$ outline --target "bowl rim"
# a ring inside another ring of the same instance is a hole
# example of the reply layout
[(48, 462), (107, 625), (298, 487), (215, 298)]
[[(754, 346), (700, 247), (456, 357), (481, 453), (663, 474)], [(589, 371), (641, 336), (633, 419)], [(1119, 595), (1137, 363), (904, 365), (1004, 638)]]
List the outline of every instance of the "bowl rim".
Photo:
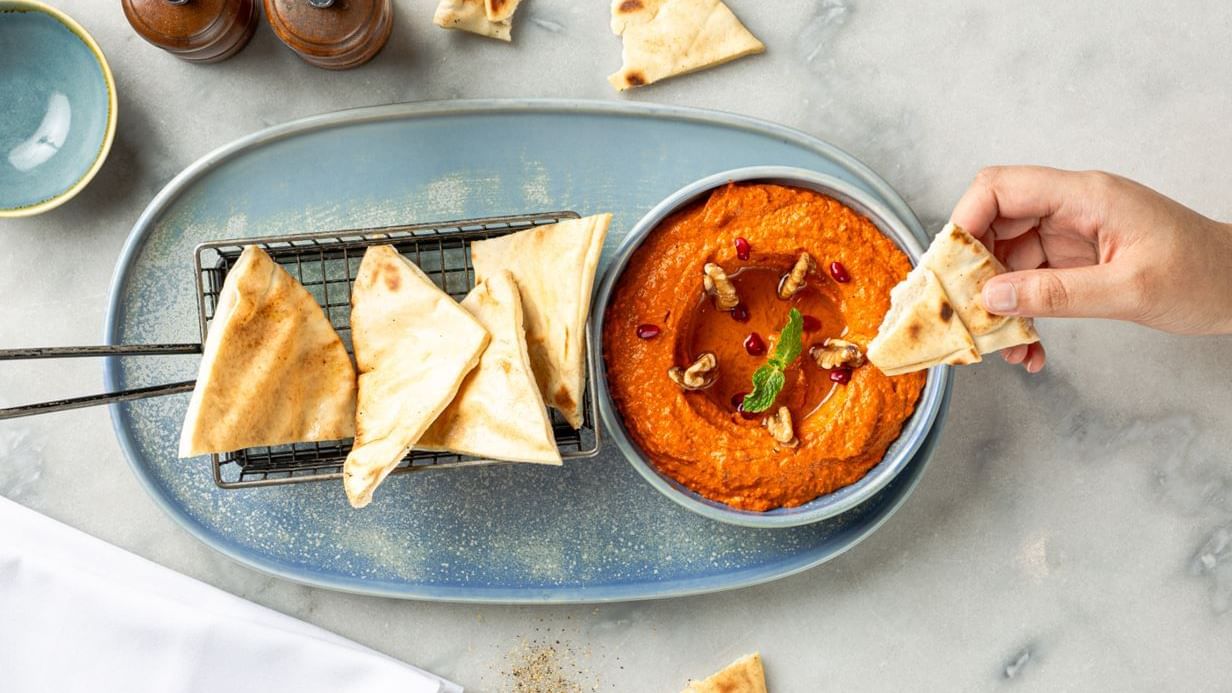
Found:
[[(857, 482), (793, 508), (779, 508), (763, 512), (742, 510), (705, 498), (658, 471), (632, 439), (624, 425), (623, 416), (617, 411), (608, 386), (606, 362), (603, 356), (595, 382), (603, 424), (623, 454), (646, 481), (671, 500), (689, 510), (716, 521), (748, 527), (785, 528), (818, 522), (847, 512), (875, 495), (899, 474), (916, 455), (939, 418), (952, 367), (939, 366), (929, 369), (922, 396), (886, 455)], [(603, 329), (607, 309), (619, 279), (637, 247), (668, 216), (728, 182), (765, 182), (812, 190), (833, 197), (867, 218), (906, 254), (914, 267), (925, 250), (921, 241), (911, 232), (909, 224), (871, 194), (848, 181), (807, 169), (788, 166), (768, 165), (736, 168), (703, 177), (676, 190), (648, 211), (633, 227), (617, 247), (616, 256), (603, 272), (592, 309), (591, 341), (603, 350)]]
[(15, 207), (0, 207), (0, 218), (17, 218), (33, 216), (54, 209), (76, 196), (95, 176), (101, 168), (110, 151), (116, 131), (118, 115), (118, 101), (114, 76), (105, 55), (91, 34), (67, 13), (38, 0), (0, 0), (0, 11), (40, 12), (57, 20), (87, 46), (99, 64), (108, 94), (108, 121), (102, 142), (91, 165), (81, 177), (66, 189), (49, 198), (32, 204)]

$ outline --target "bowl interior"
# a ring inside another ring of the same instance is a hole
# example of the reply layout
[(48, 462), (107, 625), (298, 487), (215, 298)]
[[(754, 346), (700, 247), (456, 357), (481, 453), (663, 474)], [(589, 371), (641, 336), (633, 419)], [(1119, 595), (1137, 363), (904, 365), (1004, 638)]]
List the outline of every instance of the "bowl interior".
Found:
[(102, 59), (95, 46), (56, 14), (32, 3), (0, 1), (0, 103), (5, 104), (0, 110), (0, 211), (36, 208), (73, 190), (91, 176), (109, 143), (114, 113), (110, 83)]
[[(738, 509), (704, 497), (662, 473), (642, 454), (625, 429), (622, 416), (616, 409), (608, 394), (605, 367), (601, 369), (598, 383), (605, 422), (625, 454), (648, 481), (671, 499), (689, 509), (716, 520), (745, 526), (784, 527), (817, 522), (850, 510), (885, 486), (910, 462), (938, 418), (950, 374), (948, 366), (929, 369), (923, 391), (912, 415), (904, 422), (902, 431), (880, 461), (855, 483), (796, 507), (757, 512)], [(644, 217), (626, 238), (603, 279), (597, 300), (594, 343), (600, 343), (608, 300), (636, 247), (670, 214), (697, 202), (728, 181), (770, 183), (813, 190), (836, 199), (867, 218), (905, 253), (914, 267), (924, 249), (905, 222), (866, 193), (843, 181), (809, 171), (784, 167), (754, 167), (710, 176), (682, 189), (668, 198)]]

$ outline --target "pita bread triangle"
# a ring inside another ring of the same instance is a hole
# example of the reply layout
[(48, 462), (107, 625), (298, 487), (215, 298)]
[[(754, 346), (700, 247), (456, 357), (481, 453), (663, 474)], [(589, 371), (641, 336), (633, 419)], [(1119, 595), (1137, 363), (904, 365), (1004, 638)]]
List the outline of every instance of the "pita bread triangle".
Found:
[(981, 360), (972, 338), (956, 314), (937, 277), (927, 268), (919, 265), (909, 273), (908, 277), (891, 290), (891, 305), (875, 337), (869, 344), (867, 355), (871, 363), (889, 376), (925, 369), (940, 364), (958, 365), (976, 363)]
[(374, 489), (385, 479), (455, 396), (464, 378), (477, 364), (490, 338), (486, 330), (450, 297), (439, 289), (420, 269), (388, 245), (369, 247), (353, 284), (351, 320), (352, 338), (359, 372), (355, 443), (344, 464), (343, 482), (351, 506), (361, 508), (371, 501)]
[(454, 452), (483, 458), (558, 465), (562, 463), (544, 403), (533, 374), (527, 348), (520, 292), (511, 274), (501, 270), (475, 287), (461, 303), (493, 336), (477, 367), (466, 377), (455, 398), (419, 441), (418, 448)]
[(609, 82), (618, 90), (651, 84), (660, 80), (716, 66), (745, 56), (764, 52), (765, 47), (740, 21), (721, 0), (611, 0), (612, 31), (623, 39), (623, 67), (609, 78)]
[(758, 652), (742, 657), (703, 681), (690, 681), (689, 686), (681, 693), (767, 693), (763, 664)]
[(518, 2), (495, 0), (441, 0), (435, 12), (433, 20), (436, 25), (442, 28), (460, 30), (508, 42), (511, 41), (511, 17)]
[(948, 223), (934, 239), (919, 264), (930, 269), (937, 277), (959, 316), (970, 333), (980, 353), (987, 354), (1008, 347), (1040, 341), (1031, 319), (1019, 317), (995, 315), (985, 310), (981, 303), (982, 288), (987, 279), (1007, 271), (983, 244), (961, 228)]
[(179, 457), (291, 443), (342, 439), (352, 436), (355, 401), (355, 370), (341, 340), (313, 295), (258, 247), (247, 245), (225, 279), (203, 349), (203, 356), (181, 434)]
[(482, 282), (502, 271), (511, 272), (521, 292), (530, 361), (544, 401), (560, 411), (575, 429), (582, 425), (582, 397), (585, 386), (585, 338), (594, 278), (612, 214), (601, 214), (580, 219), (564, 221), (472, 243), (471, 254), (477, 282)]

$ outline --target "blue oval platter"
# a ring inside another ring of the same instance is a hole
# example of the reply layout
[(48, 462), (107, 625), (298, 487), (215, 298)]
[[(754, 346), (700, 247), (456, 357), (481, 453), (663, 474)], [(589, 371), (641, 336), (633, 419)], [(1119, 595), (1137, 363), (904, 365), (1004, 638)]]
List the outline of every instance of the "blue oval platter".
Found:
[[(928, 239), (910, 208), (883, 180), (846, 153), (803, 133), (749, 118), (705, 111), (632, 104), (518, 100), (407, 104), (354, 110), (306, 118), (251, 135), (203, 157), (170, 182), (138, 219), (119, 260), (111, 291), (105, 338), (110, 344), (195, 342), (199, 339), (192, 249), (203, 241), (567, 209), (583, 213), (615, 213), (601, 271), (626, 232), (646, 211), (678, 188), (711, 173), (744, 166), (788, 164), (848, 180), (880, 198), (926, 245)], [(681, 509), (646, 483), (609, 440), (595, 459), (569, 461), (564, 468), (514, 465), (391, 476), (372, 507), (354, 512), (337, 481), (227, 490), (215, 486), (208, 461), (176, 459), (177, 440), (188, 397), (181, 395), (112, 406), (115, 431), (135, 474), (160, 505), (203, 542), (239, 562), (282, 578), (319, 587), (390, 597), (501, 603), (596, 602), (672, 597), (739, 587), (780, 578), (832, 559), (870, 534), (898, 508), (914, 488), (934, 450), (939, 423), (904, 471), (869, 501), (839, 516), (812, 525), (783, 529), (753, 529), (717, 523)], [(199, 357), (108, 359), (105, 376), (111, 389), (191, 380)], [(949, 388), (937, 419), (944, 418)]]

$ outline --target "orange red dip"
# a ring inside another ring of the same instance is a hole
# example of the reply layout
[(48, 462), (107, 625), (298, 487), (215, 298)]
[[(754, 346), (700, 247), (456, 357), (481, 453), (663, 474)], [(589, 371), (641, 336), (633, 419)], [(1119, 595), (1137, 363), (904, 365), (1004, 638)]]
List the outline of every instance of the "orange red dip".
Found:
[[(660, 471), (708, 498), (742, 509), (759, 511), (799, 505), (859, 480), (878, 462), (910, 416), (924, 384), (923, 372), (889, 378), (869, 364), (855, 369), (847, 383), (837, 383), (808, 356), (809, 347), (829, 337), (841, 337), (865, 349), (889, 308), (889, 290), (909, 273), (909, 259), (869, 221), (837, 201), (815, 192), (770, 184), (732, 184), (714, 191), (706, 200), (674, 214), (648, 235), (622, 274), (605, 319), (603, 350), (611, 392), (632, 438)], [(756, 340), (771, 350), (793, 306), (807, 317), (802, 356), (786, 371), (787, 381), (772, 410), (788, 406), (800, 444), (794, 448), (780, 447), (761, 425), (762, 416), (743, 414), (735, 406), (751, 388), (752, 373), (767, 360)], [(706, 350), (718, 356), (719, 376), (713, 387), (686, 393), (665, 375), (671, 366), (686, 366)], [(709, 261), (722, 265), (736, 287), (744, 310), (720, 311), (702, 289), (702, 266)], [(802, 252), (809, 252), (819, 267), (804, 287), (789, 300), (778, 298), (777, 286)], [(826, 273), (832, 262), (839, 262), (850, 280), (841, 284)]]

